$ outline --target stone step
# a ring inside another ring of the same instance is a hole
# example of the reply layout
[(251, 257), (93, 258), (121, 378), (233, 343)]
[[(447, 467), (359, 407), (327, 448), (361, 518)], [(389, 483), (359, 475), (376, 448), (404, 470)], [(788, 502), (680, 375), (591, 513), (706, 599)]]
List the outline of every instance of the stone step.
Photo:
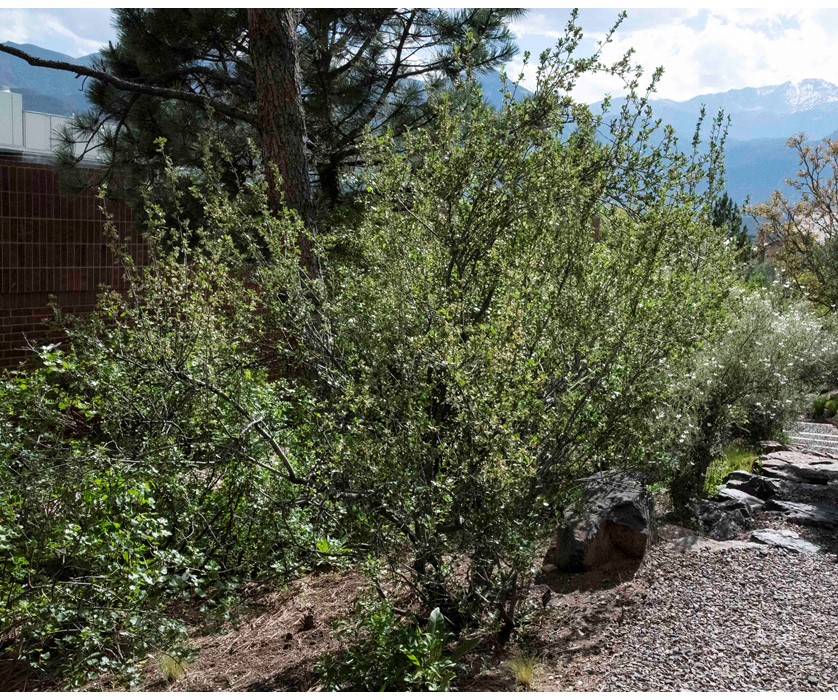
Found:
[(799, 427), (789, 433), (791, 437), (803, 437), (822, 440), (833, 441), (838, 441), (838, 434), (809, 430), (804, 430)]
[(793, 435), (789, 437), (793, 443), (816, 443), (820, 445), (833, 447), (838, 446), (838, 441), (829, 439), (825, 439), (798, 435)]
[(798, 432), (815, 432), (815, 433), (831, 435), (838, 437), (838, 429), (830, 423), (817, 423), (804, 421), (798, 423), (794, 429)]
[(799, 439), (792, 438), (792, 444), (796, 446), (801, 447), (818, 452), (822, 452), (827, 454), (838, 455), (838, 444), (824, 441), (807, 439)]
[(834, 435), (826, 433), (821, 432), (805, 431), (796, 431), (798, 432), (792, 433), (792, 437), (804, 437), (825, 440), (838, 442), (838, 435)]

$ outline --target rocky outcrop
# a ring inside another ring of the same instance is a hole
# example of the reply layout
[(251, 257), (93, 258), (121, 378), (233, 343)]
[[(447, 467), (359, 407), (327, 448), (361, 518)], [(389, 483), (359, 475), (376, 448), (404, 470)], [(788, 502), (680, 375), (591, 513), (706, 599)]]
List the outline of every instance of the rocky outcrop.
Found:
[(749, 505), (751, 514), (763, 509), (764, 504), (764, 500), (740, 488), (740, 482), (729, 482), (727, 486), (720, 488), (716, 496), (717, 499), (723, 501), (734, 501)]
[(544, 570), (571, 572), (594, 570), (608, 564), (638, 562), (642, 560), (649, 542), (652, 520), (652, 500), (642, 481), (634, 475), (618, 472), (599, 472), (584, 481), (584, 494), (579, 507), (565, 512), (565, 525), (557, 531), (544, 560)]
[[(787, 478), (787, 472), (779, 471), (774, 472), (776, 476), (767, 476), (763, 474), (753, 474), (742, 471), (734, 471), (727, 475), (724, 480), (725, 485), (723, 489), (732, 489), (749, 494), (764, 501), (771, 499), (777, 500), (810, 503), (838, 503), (838, 482), (825, 483), (809, 483), (798, 480), (799, 476), (793, 475), (794, 480)], [(820, 476), (818, 481), (824, 481)]]
[(695, 509), (695, 518), (702, 531), (709, 537), (715, 540), (731, 540), (736, 538), (741, 532), (750, 528), (753, 523), (753, 508), (748, 502), (738, 499), (730, 499), (719, 501), (702, 500), (698, 502)]
[[(700, 502), (696, 510), (696, 520), (708, 536), (721, 541), (736, 538), (753, 525), (752, 517), (763, 510), (783, 513), (787, 522), (804, 525), (838, 530), (838, 460), (804, 448), (791, 447), (766, 453), (754, 463), (755, 473), (738, 470), (729, 473), (714, 499)], [(815, 545), (806, 543), (800, 547), (790, 531), (775, 531), (763, 530), (753, 540), (811, 554)]]
[(838, 462), (829, 457), (809, 452), (785, 450), (766, 455), (761, 459), (758, 469), (760, 474), (769, 477), (787, 480), (793, 482), (823, 485), (834, 483), (838, 483)]
[(743, 492), (763, 501), (770, 498), (774, 498), (780, 496), (784, 493), (782, 480), (774, 479), (759, 475), (741, 471), (734, 471), (727, 475), (724, 480), (725, 486), (724, 488), (737, 490)]

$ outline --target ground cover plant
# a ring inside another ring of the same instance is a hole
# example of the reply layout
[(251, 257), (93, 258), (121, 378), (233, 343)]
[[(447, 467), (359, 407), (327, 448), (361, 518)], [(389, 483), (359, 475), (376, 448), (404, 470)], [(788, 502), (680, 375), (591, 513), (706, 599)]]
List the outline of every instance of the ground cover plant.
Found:
[[(131, 684), (149, 658), (172, 658), (172, 675), (188, 658), (179, 606), (200, 606), (202, 615), (232, 615), (241, 584), (257, 578), (285, 582), (314, 566), (365, 565), (378, 598), (361, 606), (343, 634), (360, 642), (322, 663), (326, 685), (344, 689), (447, 689), (480, 631), (505, 644), (528, 613), (520, 604), (535, 572), (534, 552), (574, 496), (578, 479), (603, 468), (634, 469), (701, 489), (711, 459), (738, 430), (760, 437), (793, 413), (791, 393), (763, 406), (761, 398), (807, 373), (819, 326), (798, 307), (761, 293), (737, 291), (736, 258), (728, 233), (713, 225), (713, 208), (720, 192), (723, 127), (715, 120), (686, 145), (654, 120), (629, 57), (612, 66), (576, 56), (582, 32), (572, 21), (555, 50), (542, 56), (534, 97), (516, 103), (509, 84), (502, 110), (488, 108), (473, 78), (432, 99), (436, 117), (428, 128), (367, 139), (352, 217), (334, 220), (315, 237), (316, 275), (298, 266), (304, 225), (293, 211), (272, 211), (258, 170), (244, 174), (237, 188), (221, 186), (223, 147), (208, 142), (200, 176), (181, 194), (184, 173), (169, 166), (167, 181), (148, 193), (147, 230), (152, 262), (141, 270), (124, 258), (131, 284), (127, 294), (105, 294), (95, 315), (69, 324), (70, 346), (41, 348), (38, 369), (4, 377), (0, 386), (0, 513), (0, 636), (5, 650), (72, 687), (106, 672)], [(594, 70), (623, 77), (630, 95), (620, 110), (595, 112), (572, 98), (577, 79)], [(200, 226), (185, 212), (201, 203)], [(756, 333), (770, 334), (771, 344), (752, 343)], [(753, 352), (741, 367), (741, 346)]]
[(724, 477), (734, 471), (751, 472), (759, 456), (753, 449), (743, 445), (730, 444), (713, 460), (708, 468), (704, 485), (704, 492), (713, 496), (723, 484)]

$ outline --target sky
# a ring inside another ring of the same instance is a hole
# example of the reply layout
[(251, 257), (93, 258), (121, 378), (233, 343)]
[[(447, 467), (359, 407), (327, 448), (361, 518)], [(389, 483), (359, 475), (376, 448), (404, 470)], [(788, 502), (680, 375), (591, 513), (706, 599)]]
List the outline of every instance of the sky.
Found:
[[(647, 76), (659, 65), (665, 69), (656, 97), (682, 100), (702, 94), (816, 78), (838, 83), (838, 9), (788, 9), (769, 7), (746, 9), (721, 7), (682, 9), (627, 9), (628, 15), (602, 56), (611, 62), (634, 47), (634, 61), (647, 68)], [(11, 9), (0, 7), (0, 40), (34, 44), (77, 57), (90, 53), (115, 38), (108, 9)], [(532, 8), (524, 18), (513, 25), (521, 49), (531, 51), (532, 61), (524, 70), (523, 85), (534, 88), (537, 57), (560, 37), (570, 15), (567, 9)], [(615, 21), (620, 9), (580, 9), (579, 23), (585, 35), (579, 54), (589, 54)], [(605, 76), (594, 76), (579, 84), (576, 98), (590, 103), (602, 98), (605, 93), (619, 94), (619, 85)], [(524, 64), (520, 55), (506, 66), (510, 76), (517, 78)]]
[[(635, 49), (633, 60), (646, 68), (649, 76), (657, 66), (664, 66), (664, 74), (657, 91), (657, 97), (682, 101), (698, 95), (746, 87), (759, 87), (815, 77), (838, 84), (838, 9), (789, 9), (763, 8), (741, 9), (717, 7), (684, 9), (627, 9), (628, 15), (603, 53), (603, 58), (614, 61), (631, 48)], [(536, 8), (529, 11), (524, 19), (513, 26), (522, 50), (529, 50), (535, 58), (560, 37), (569, 16), (569, 10)], [(620, 10), (580, 9), (578, 22), (586, 38), (579, 50), (589, 55), (617, 18)], [(588, 102), (600, 100), (607, 91), (617, 95), (617, 84), (603, 76), (588, 80), (580, 86), (577, 97)], [(535, 65), (525, 69), (524, 86), (534, 87)], [(506, 67), (510, 77), (519, 75), (522, 61), (520, 57)]]
[(0, 6), (0, 42), (30, 43), (75, 57), (86, 55), (97, 51), (110, 40), (115, 40), (115, 33), (111, 25), (111, 10), (106, 8), (80, 9), (63, 8), (13, 9)]

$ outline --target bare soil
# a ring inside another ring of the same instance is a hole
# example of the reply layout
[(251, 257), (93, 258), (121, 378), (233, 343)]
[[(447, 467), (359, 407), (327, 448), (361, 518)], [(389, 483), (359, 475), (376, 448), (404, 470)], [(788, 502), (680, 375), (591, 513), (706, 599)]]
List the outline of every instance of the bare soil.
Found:
[(317, 689), (317, 681), (312, 672), (312, 665), (322, 654), (337, 650), (337, 644), (333, 637), (333, 622), (349, 615), (354, 603), (367, 586), (363, 578), (356, 570), (312, 575), (295, 582), (287, 591), (273, 591), (266, 587), (255, 587), (247, 596), (248, 609), (238, 624), (219, 633), (193, 631), (189, 643), (196, 651), (194, 658), (186, 664), (183, 676), (173, 683), (167, 685), (156, 668), (149, 668), (149, 680), (145, 690), (185, 691), (304, 691)]

